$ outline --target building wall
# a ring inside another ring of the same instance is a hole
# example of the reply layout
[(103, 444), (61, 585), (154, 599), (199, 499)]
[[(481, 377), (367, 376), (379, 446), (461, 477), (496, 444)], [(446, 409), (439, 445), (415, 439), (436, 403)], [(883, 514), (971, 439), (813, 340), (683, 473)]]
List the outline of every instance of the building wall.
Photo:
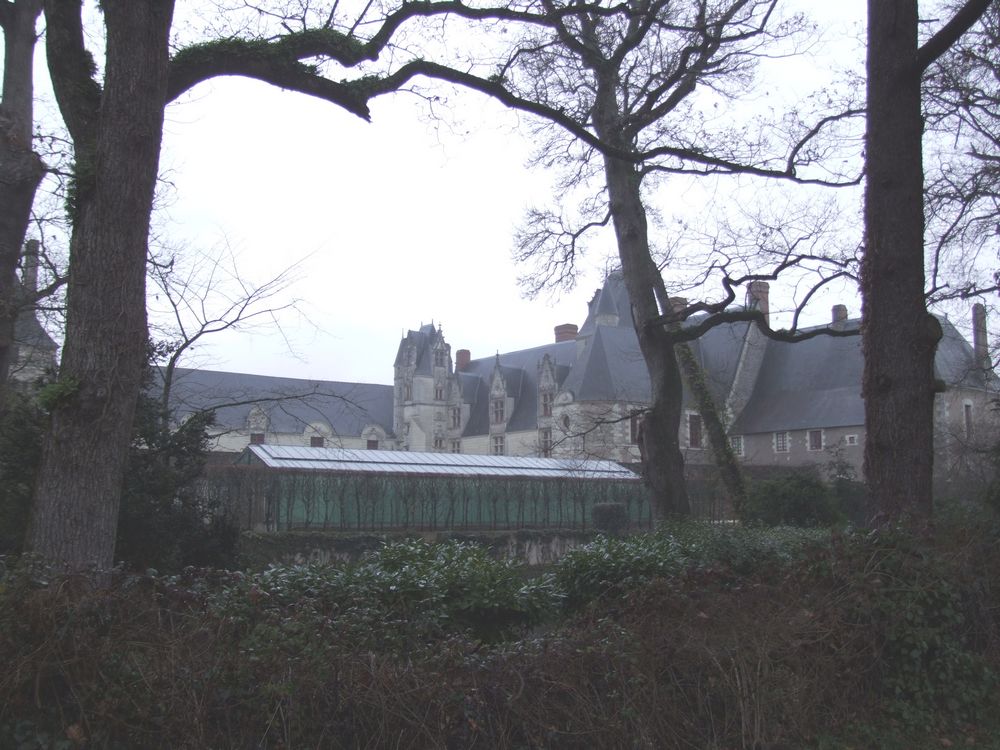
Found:
[[(232, 452), (237, 453), (242, 451), (251, 444), (251, 432), (247, 430), (225, 431), (210, 437), (209, 450), (215, 452)], [(301, 433), (287, 433), (264, 431), (264, 443), (273, 445), (309, 447), (314, 433), (305, 432)], [(366, 449), (368, 436), (350, 436), (330, 435), (324, 437), (325, 447), (352, 449)], [(391, 450), (392, 446), (387, 440), (384, 445), (380, 444), (378, 449)]]
[(813, 465), (825, 467), (836, 461), (854, 472), (855, 477), (861, 477), (863, 461), (865, 431), (863, 426), (838, 427), (822, 429), (823, 447), (818, 451), (809, 449), (809, 430), (788, 430), (788, 451), (781, 452), (775, 451), (776, 439), (774, 432), (743, 436), (743, 455), (738, 457), (741, 462), (746, 464), (791, 467)]

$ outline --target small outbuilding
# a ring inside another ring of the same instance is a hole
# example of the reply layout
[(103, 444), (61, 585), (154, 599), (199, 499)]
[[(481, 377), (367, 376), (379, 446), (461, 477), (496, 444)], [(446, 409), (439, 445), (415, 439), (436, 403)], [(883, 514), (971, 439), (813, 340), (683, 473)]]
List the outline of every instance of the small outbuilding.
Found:
[(370, 531), (400, 529), (421, 530), (509, 530), (533, 528), (589, 529), (593, 505), (601, 503), (625, 504), (631, 523), (644, 527), (651, 523), (650, 506), (640, 477), (626, 466), (603, 460), (479, 455), (264, 445), (249, 445), (235, 465), (210, 468), (203, 489), (211, 499), (231, 512), (244, 528), (258, 530), (316, 529)]

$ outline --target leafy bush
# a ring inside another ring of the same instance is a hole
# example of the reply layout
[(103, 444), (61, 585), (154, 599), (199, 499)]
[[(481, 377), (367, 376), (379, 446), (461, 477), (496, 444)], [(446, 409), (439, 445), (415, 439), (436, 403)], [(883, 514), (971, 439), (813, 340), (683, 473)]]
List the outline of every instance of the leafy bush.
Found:
[[(643, 746), (669, 748), (930, 747), (995, 745), (999, 638), (1000, 550), (996, 526), (967, 524), (945, 531), (940, 522), (935, 540), (898, 534), (832, 534), (820, 530), (745, 528), (705, 524), (675, 525), (640, 540), (600, 539), (580, 558), (594, 587), (609, 585), (622, 594), (567, 613), (544, 628), (522, 629), (559, 601), (549, 578), (527, 583), (518, 567), (492, 561), (462, 544), (433, 547), (418, 541), (386, 546), (354, 566), (277, 566), (257, 574), (188, 569), (176, 577), (119, 575), (109, 590), (93, 591), (77, 578), (40, 581), (22, 558), (0, 585), (0, 747), (142, 747), (186, 748), (393, 747), (571, 748)], [(467, 637), (469, 626), (508, 608), (528, 613), (494, 642)], [(601, 555), (608, 557), (608, 574), (598, 570)], [(640, 582), (616, 589), (615, 580)]]
[(739, 510), (741, 520), (747, 523), (769, 526), (780, 526), (785, 525), (805, 527), (818, 526), (830, 526), (847, 520), (836, 504), (828, 485), (818, 477), (801, 471), (779, 479), (762, 480), (754, 483), (750, 486), (745, 500)]
[(672, 575), (682, 569), (687, 562), (684, 550), (670, 534), (647, 534), (623, 538), (601, 537), (582, 548), (570, 551), (556, 566), (556, 582), (565, 596), (566, 604), (572, 608), (600, 598), (609, 593), (633, 587), (657, 577)]
[(176, 572), (187, 566), (231, 567), (235, 563), (238, 537), (237, 528), (203, 500), (195, 491), (195, 482), (203, 470), (207, 448), (207, 430), (215, 419), (211, 413), (196, 414), (175, 430), (169, 429), (154, 400), (145, 395), (140, 398), (137, 410), (134, 436), (122, 494), (115, 550), (116, 558), (136, 570), (155, 569), (164, 572)]
[(692, 566), (711, 567), (722, 565), (740, 574), (749, 574), (757, 571), (800, 561), (816, 550), (826, 547), (830, 544), (830, 533), (824, 529), (806, 529), (792, 526), (765, 528), (725, 524), (693, 523), (677, 523), (664, 527), (663, 532), (671, 534), (684, 551)]
[(418, 539), (389, 544), (364, 556), (358, 564), (340, 566), (326, 565), (274, 566), (258, 574), (237, 577), (235, 586), (225, 590), (215, 603), (227, 617), (255, 622), (262, 608), (319, 618), (341, 634), (352, 633), (357, 647), (371, 648), (370, 637), (376, 638), (383, 646), (405, 648), (417, 641), (449, 632), (468, 632), (481, 640), (496, 640), (525, 627), (540, 623), (556, 610), (559, 598), (550, 575), (527, 579), (515, 562), (493, 560), (482, 546), (452, 542), (433, 545)]
[[(991, 577), (997, 573), (974, 560), (983, 550), (940, 551), (925, 541), (900, 530), (855, 539), (856, 553), (867, 556), (855, 582), (857, 619), (871, 624), (881, 636), (879, 665), (890, 709), (901, 722), (911, 725), (925, 721), (928, 715), (943, 716), (958, 722), (978, 722), (994, 701), (998, 684), (997, 674), (982, 658), (983, 633), (976, 630), (986, 622), (978, 621), (975, 602), (982, 602), (982, 585), (992, 587)], [(987, 552), (986, 559), (996, 565), (996, 555)]]
[[(145, 394), (137, 402), (133, 439), (123, 487), (116, 541), (116, 559), (135, 569), (152, 569), (174, 572), (188, 565), (229, 567), (235, 560), (238, 530), (197, 497), (192, 485), (203, 469), (207, 446), (207, 429), (214, 419), (210, 413), (195, 415), (176, 430), (170, 430), (156, 400)], [(40, 393), (12, 390), (0, 422), (0, 554), (20, 552), (27, 529), (31, 497), (40, 460), (47, 415), (42, 405), (58, 387), (45, 386)]]
[(18, 553), (21, 549), (28, 524), (30, 504), (36, 470), (41, 458), (41, 438), (46, 416), (32, 395), (12, 388), (7, 397), (7, 405), (0, 418), (0, 554)]
[(623, 538), (600, 537), (591, 544), (567, 554), (556, 567), (556, 580), (565, 595), (567, 604), (572, 607), (632, 588), (656, 578), (674, 576), (686, 570), (701, 567), (723, 566), (740, 573), (747, 573), (767, 566), (800, 560), (807, 550), (823, 542), (826, 533), (796, 529), (759, 529), (694, 522), (666, 525), (656, 533)]

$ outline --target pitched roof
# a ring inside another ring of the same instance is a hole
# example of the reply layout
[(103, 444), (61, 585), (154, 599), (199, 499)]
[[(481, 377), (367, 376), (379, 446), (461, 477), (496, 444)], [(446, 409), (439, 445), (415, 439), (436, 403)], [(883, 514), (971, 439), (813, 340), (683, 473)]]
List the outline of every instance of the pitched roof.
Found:
[(935, 376), (949, 385), (980, 389), (997, 388), (998, 379), (994, 371), (977, 366), (973, 347), (969, 343), (957, 330), (947, 317), (938, 316), (942, 329), (942, 338), (939, 342), (935, 358)]
[(170, 398), (174, 419), (179, 421), (193, 412), (214, 409), (216, 417), (216, 425), (224, 429), (245, 429), (248, 415), (255, 405), (264, 410), (270, 421), (270, 430), (278, 432), (301, 432), (311, 422), (326, 422), (336, 435), (360, 435), (365, 425), (378, 424), (390, 435), (392, 430), (393, 402), (393, 386), (277, 377), (184, 368), (177, 368)]
[[(509, 395), (515, 399), (513, 413), (507, 418), (507, 431), (518, 431), (535, 429), (537, 425), (538, 391), (538, 364), (547, 353), (556, 367), (557, 377), (563, 378), (576, 358), (576, 341), (565, 341), (498, 355)], [(464, 399), (470, 403), (470, 415), (464, 430), (463, 435), (480, 435), (488, 433), (490, 421), (489, 404), (490, 383), (497, 360), (497, 355), (471, 361), (459, 375)]]
[[(864, 404), (861, 394), (863, 363), (860, 336), (834, 337), (821, 335), (804, 341), (790, 343), (768, 340), (763, 362), (754, 389), (744, 410), (735, 420), (730, 431), (735, 434), (750, 434), (785, 430), (864, 426)], [(996, 387), (997, 379), (993, 373), (976, 367), (973, 348), (946, 318), (939, 317), (943, 333), (935, 358), (935, 375), (951, 387), (978, 388)], [(856, 330), (861, 326), (859, 318), (843, 322), (846, 328)]]
[[(794, 343), (767, 340), (765, 353), (758, 377), (747, 405), (729, 430), (736, 435), (786, 430), (864, 425), (864, 410), (861, 392), (862, 361), (859, 336), (835, 337), (822, 335)], [(859, 320), (845, 321), (845, 326), (857, 329)]]
[(598, 479), (622, 481), (642, 481), (638, 474), (612, 461), (570, 458), (566, 459), (400, 451), (362, 450), (266, 445), (253, 445), (248, 447), (249, 453), (270, 468), (333, 472), (395, 474), (430, 476), (465, 476), (511, 478), (515, 477), (559, 479)]

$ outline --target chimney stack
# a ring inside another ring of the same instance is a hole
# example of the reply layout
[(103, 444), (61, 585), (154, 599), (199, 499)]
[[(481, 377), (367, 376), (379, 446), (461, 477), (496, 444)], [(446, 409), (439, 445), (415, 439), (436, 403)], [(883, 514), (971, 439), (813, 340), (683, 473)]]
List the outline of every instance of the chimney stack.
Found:
[(467, 349), (460, 349), (456, 351), (455, 368), (457, 372), (464, 372), (468, 367), (471, 360), (471, 352)]
[(973, 339), (974, 358), (976, 366), (984, 370), (993, 369), (989, 351), (987, 331), (986, 309), (982, 303), (975, 303), (972, 309)]
[(556, 343), (573, 340), (578, 336), (578, 327), (576, 324), (568, 323), (558, 325), (554, 327), (555, 341)]
[(26, 298), (33, 300), (37, 295), (38, 289), (39, 241), (35, 239), (31, 239), (26, 242), (23, 256), (22, 279), (23, 290)]
[(749, 284), (747, 295), (747, 307), (754, 309), (759, 309), (763, 314), (766, 323), (770, 326), (769, 315), (769, 283), (762, 281), (754, 281)]
[(840, 304), (832, 306), (832, 325), (836, 326), (836, 325), (844, 323), (848, 317), (848, 311), (846, 305)]

